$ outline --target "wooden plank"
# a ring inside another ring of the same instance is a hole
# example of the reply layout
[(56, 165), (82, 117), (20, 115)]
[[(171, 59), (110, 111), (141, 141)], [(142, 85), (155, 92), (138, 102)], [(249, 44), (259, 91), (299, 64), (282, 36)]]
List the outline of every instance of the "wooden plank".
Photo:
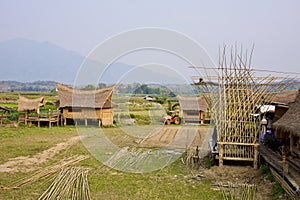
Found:
[[(269, 165), (271, 167), (278, 173), (282, 175), (283, 173), (283, 165), (281, 157), (279, 154), (277, 154), (263, 145), (261, 145), (260, 148), (260, 154)], [(292, 186), (293, 186), (296, 191), (299, 191), (299, 178), (300, 176), (299, 169), (298, 169), (289, 162), (288, 163), (288, 174), (285, 174), (284, 176), (286, 181)], [(286, 160), (289, 161), (289, 159)]]
[(242, 143), (228, 142), (216, 142), (219, 144), (227, 145), (231, 145), (246, 146), (259, 146), (259, 144), (257, 143)]

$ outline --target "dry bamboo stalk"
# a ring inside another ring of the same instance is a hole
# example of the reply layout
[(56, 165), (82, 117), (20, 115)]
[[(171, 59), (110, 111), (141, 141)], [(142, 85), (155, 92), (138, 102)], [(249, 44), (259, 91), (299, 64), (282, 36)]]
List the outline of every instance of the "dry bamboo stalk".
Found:
[(87, 199), (87, 200), (91, 199), (89, 189), (87, 177), (88, 170), (79, 168), (70, 168), (66, 169), (62, 169), (53, 182), (49, 187), (41, 196), (39, 199), (72, 199), (83, 199), (83, 200)]
[(10, 188), (16, 188), (21, 187), (27, 184), (32, 184), (32, 183), (42, 179), (47, 179), (53, 175), (55, 173), (64, 167), (69, 167), (67, 166), (73, 165), (87, 158), (88, 158), (88, 156), (82, 155), (77, 155), (63, 160), (52, 166), (47, 167), (39, 170), (29, 177), (30, 178), (27, 177), (20, 179), (11, 184)]

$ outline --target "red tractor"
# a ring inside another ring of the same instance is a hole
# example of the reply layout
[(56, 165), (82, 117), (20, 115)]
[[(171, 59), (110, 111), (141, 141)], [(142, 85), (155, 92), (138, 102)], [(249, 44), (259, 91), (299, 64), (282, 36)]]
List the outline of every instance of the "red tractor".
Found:
[(165, 124), (167, 125), (174, 124), (178, 124), (176, 125), (180, 124), (180, 122), (179, 111), (169, 111), (168, 115), (169, 113), (169, 115), (163, 117), (162, 121), (164, 125)]

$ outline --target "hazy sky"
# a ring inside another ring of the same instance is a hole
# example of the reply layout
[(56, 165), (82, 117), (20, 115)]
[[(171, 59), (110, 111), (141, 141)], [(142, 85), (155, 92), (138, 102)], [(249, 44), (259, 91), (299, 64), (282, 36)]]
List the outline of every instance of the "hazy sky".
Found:
[(73, 1), (69, 0), (61, 1), (54, 0), (48, 1), (29, 0), (25, 1), (19, 1), (13, 0), (9, 1), (0, 0), (0, 41), (18, 37), (26, 38), (41, 41), (49, 41), (70, 50), (75, 51), (85, 56), (98, 44), (108, 38), (121, 32), (140, 27), (158, 27), (176, 30), (194, 39), (206, 49), (212, 58), (216, 61), (219, 46), (224, 44), (228, 45), (241, 44), (246, 48), (250, 48), (255, 44), (253, 63), (253, 68), (275, 69), (275, 70), (300, 72), (300, 0), (251, 0), (247, 1), (239, 0), (201, 1), (180, 1), (168, 0), (160, 1), (156, 0), (146, 1), (137, 0), (133, 1), (112, 0), (106, 1)]

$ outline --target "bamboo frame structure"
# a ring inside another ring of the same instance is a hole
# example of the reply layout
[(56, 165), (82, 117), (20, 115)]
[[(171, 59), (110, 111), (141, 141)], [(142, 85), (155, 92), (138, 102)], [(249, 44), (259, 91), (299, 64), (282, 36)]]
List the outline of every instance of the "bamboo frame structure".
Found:
[(269, 104), (276, 93), (285, 89), (292, 79), (284, 75), (280, 77), (269, 75), (264, 77), (255, 75), (257, 71), (250, 68), (251, 64), (251, 60), (253, 49), (249, 55), (247, 50), (244, 54), (242, 47), (238, 53), (237, 48), (231, 48), (231, 52), (229, 58), (226, 54), (226, 47), (224, 47), (222, 52), (219, 52), (219, 61), (218, 68), (214, 69), (217, 74), (216, 76), (209, 76), (198, 79), (199, 81), (197, 85), (200, 94), (204, 95), (208, 105), (212, 112), (212, 116), (217, 132), (217, 141), (219, 165), (222, 168), (224, 160), (247, 161), (253, 161), (254, 168), (257, 168), (258, 163), (259, 147), (258, 137), (260, 130), (261, 113), (258, 112), (260, 106)]

